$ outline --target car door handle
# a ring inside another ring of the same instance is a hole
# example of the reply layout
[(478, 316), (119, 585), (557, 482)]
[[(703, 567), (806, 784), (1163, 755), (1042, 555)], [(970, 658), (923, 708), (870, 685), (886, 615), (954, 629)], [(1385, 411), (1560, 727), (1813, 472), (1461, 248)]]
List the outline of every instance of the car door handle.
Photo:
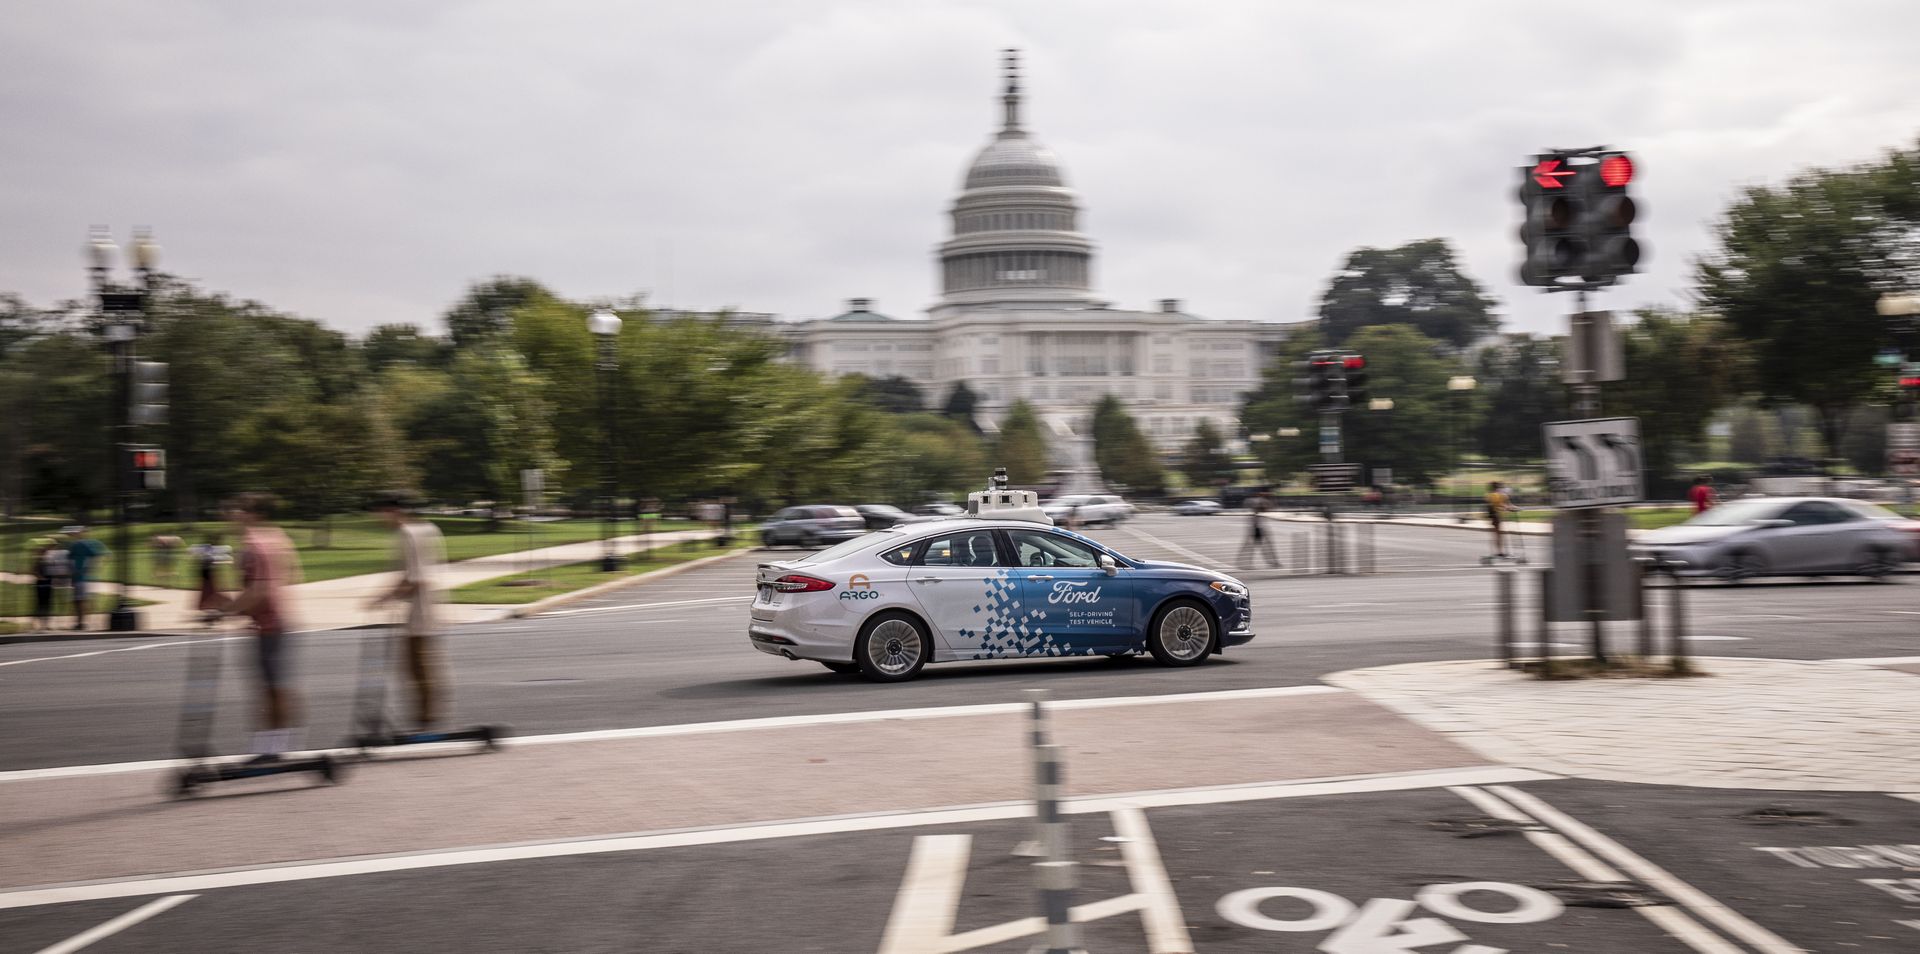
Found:
[(1032, 581), (1052, 580), (1055, 578), (1050, 575), (1030, 575), (1025, 579)]
[(919, 577), (914, 580), (915, 583), (920, 584), (936, 583), (941, 582), (941, 578), (935, 577)]

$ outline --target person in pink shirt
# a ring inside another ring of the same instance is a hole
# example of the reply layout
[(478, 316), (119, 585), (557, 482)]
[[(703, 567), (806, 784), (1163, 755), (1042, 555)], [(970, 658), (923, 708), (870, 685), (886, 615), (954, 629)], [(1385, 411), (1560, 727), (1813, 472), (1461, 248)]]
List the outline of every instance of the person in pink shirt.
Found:
[(1696, 514), (1704, 512), (1714, 506), (1718, 502), (1712, 486), (1712, 477), (1708, 475), (1701, 475), (1696, 477), (1692, 487), (1689, 491), (1689, 499), (1693, 506)]
[(258, 760), (273, 761), (297, 746), (298, 698), (290, 683), (292, 627), (287, 587), (300, 581), (296, 550), (285, 532), (269, 522), (274, 502), (270, 494), (250, 493), (238, 497), (227, 506), (228, 517), (238, 529), (240, 550), (238, 564), (243, 589), (222, 608), (226, 615), (246, 616), (252, 623), (261, 691), (260, 726), (254, 737), (253, 747)]

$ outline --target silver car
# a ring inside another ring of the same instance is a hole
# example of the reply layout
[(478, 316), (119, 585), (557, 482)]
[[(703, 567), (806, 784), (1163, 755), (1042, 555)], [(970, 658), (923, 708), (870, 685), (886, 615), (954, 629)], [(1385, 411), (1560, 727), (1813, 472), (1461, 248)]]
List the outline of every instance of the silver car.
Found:
[(1879, 579), (1899, 570), (1910, 551), (1909, 521), (1879, 505), (1855, 500), (1815, 497), (1741, 498), (1698, 514), (1683, 523), (1640, 534), (1634, 546), (1641, 554), (1686, 562), (1686, 573), (1711, 575), (1730, 582), (1771, 575), (1858, 575)]

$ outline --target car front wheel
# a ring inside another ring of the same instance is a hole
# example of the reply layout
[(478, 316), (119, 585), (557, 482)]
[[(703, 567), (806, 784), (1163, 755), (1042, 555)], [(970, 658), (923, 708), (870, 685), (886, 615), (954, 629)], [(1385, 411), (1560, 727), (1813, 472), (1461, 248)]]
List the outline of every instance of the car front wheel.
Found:
[(1898, 570), (1899, 560), (1894, 551), (1883, 547), (1872, 547), (1864, 554), (1858, 569), (1860, 575), (1876, 581), (1884, 580)]
[(1216, 625), (1212, 615), (1198, 602), (1184, 599), (1172, 602), (1161, 608), (1154, 618), (1148, 634), (1148, 650), (1161, 665), (1175, 667), (1191, 666), (1205, 660), (1216, 642)]
[(1729, 554), (1718, 567), (1717, 574), (1724, 582), (1737, 584), (1764, 575), (1767, 569), (1765, 562), (1758, 554), (1748, 550), (1740, 550)]
[(898, 682), (914, 678), (924, 666), (931, 651), (931, 639), (925, 628), (919, 621), (904, 613), (890, 612), (876, 615), (862, 627), (854, 648), (854, 658), (861, 674), (870, 680), (878, 682)]

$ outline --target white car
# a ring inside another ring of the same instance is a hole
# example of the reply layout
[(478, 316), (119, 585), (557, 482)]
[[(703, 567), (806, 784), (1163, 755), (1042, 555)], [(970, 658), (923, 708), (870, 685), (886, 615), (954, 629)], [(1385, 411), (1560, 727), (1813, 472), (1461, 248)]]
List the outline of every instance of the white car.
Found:
[(1082, 494), (1057, 497), (1041, 505), (1047, 516), (1057, 523), (1063, 523), (1076, 518), (1082, 526), (1105, 525), (1116, 525), (1132, 516), (1135, 508), (1118, 496), (1109, 494)]
[(1174, 507), (1174, 514), (1185, 516), (1210, 516), (1222, 512), (1223, 507), (1217, 500), (1201, 498), (1203, 499), (1191, 499), (1182, 501)]
[(760, 564), (748, 632), (753, 648), (790, 659), (818, 661), (829, 669), (887, 682), (911, 679), (929, 662), (1029, 657), (1150, 654), (1165, 666), (1189, 666), (1253, 638), (1249, 588), (1227, 573), (1184, 564), (1134, 559), (1083, 536), (1052, 526), (1030, 505), (1027, 520), (989, 514), (892, 527), (796, 559)]

